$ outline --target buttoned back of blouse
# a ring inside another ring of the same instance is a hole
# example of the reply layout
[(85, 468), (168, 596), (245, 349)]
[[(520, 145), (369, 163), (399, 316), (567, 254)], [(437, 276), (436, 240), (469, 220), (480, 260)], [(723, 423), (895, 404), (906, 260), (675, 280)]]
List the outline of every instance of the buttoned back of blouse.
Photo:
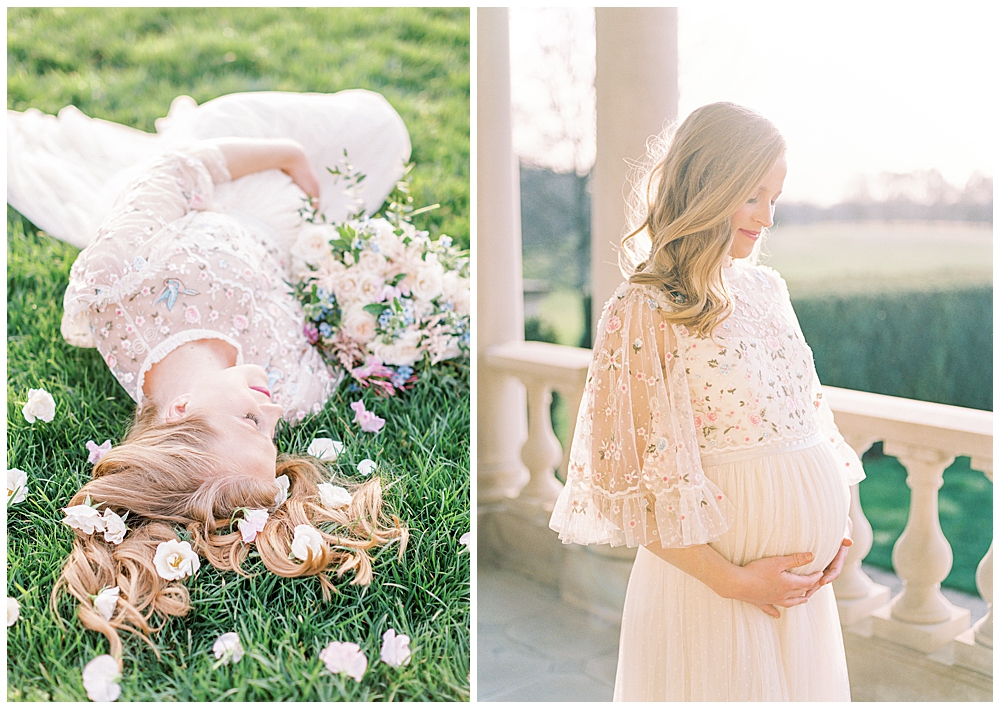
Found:
[[(156, 161), (122, 193), (91, 244), (81, 252), (73, 266), (64, 300), (63, 335), (70, 345), (96, 347), (119, 382), (135, 402), (141, 404), (143, 381), (150, 368), (181, 344), (202, 339), (221, 339), (236, 348), (237, 364), (258, 364), (266, 370), (273, 400), (285, 408), (284, 418), (294, 421), (320, 409), (339, 380), (305, 338), (303, 331), (304, 315), (287, 282), (287, 247), (272, 230), (248, 217), (238, 219), (216, 210), (214, 185), (231, 179), (221, 150), (198, 143), (190, 149), (167, 154)], [(289, 199), (288, 191), (274, 194), (275, 199)], [(292, 195), (291, 213), (299, 206)]]
[(705, 465), (794, 451), (826, 441), (832, 445), (849, 484), (864, 478), (860, 461), (837, 431), (829, 405), (824, 401), (811, 352), (802, 335), (784, 281), (770, 268), (737, 264), (722, 270), (732, 300), (733, 310), (709, 338), (694, 336), (686, 327), (666, 321), (673, 304), (667, 294), (657, 287), (626, 283), (619, 287), (602, 312), (571, 451), (567, 482), (554, 508), (551, 524), (564, 542), (637, 546), (658, 542), (666, 548), (706, 543), (720, 537), (732, 523), (733, 507), (714, 483), (703, 474)]

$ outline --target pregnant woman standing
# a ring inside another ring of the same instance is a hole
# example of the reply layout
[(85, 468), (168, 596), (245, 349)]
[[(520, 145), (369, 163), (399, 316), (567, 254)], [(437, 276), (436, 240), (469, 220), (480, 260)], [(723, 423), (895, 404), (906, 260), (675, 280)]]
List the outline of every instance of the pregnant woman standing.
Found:
[(639, 546), (624, 605), (615, 693), (615, 701), (825, 701), (850, 699), (844, 648), (831, 582), (839, 575), (849, 544), (849, 487), (864, 477), (859, 459), (838, 433), (781, 277), (773, 270), (755, 264), (761, 237), (770, 224), (786, 174), (785, 143), (773, 124), (751, 110), (719, 102), (695, 110), (676, 131), (664, 154), (651, 156), (640, 225), (623, 240), (623, 257), (630, 276), (603, 309), (573, 444), (567, 483), (554, 508), (551, 524), (565, 543)]
[[(158, 617), (185, 615), (191, 606), (183, 579), (196, 571), (201, 557), (219, 569), (239, 571), (253, 548), (270, 571), (285, 577), (317, 576), (327, 596), (336, 578), (367, 586), (372, 578), (370, 551), (395, 541), (405, 547), (407, 528), (383, 510), (380, 480), (329, 485), (329, 473), (312, 459), (279, 455), (272, 440), (280, 417), (293, 422), (321, 409), (339, 380), (303, 335), (303, 312), (289, 285), (289, 251), (307, 198), (332, 220), (343, 218), (350, 204), (324, 167), (337, 167), (345, 152), (369, 175), (368, 199), (376, 209), (400, 175), (411, 146), (402, 120), (382, 97), (362, 90), (333, 95), (265, 93), (226, 96), (198, 107), (186, 96), (175, 101), (161, 135), (153, 136), (65, 110), (56, 118), (36, 112), (9, 112), (9, 202), (56, 237), (85, 247), (74, 263), (65, 295), (62, 334), (71, 345), (94, 347), (137, 406), (134, 423), (125, 439), (97, 460), (92, 479), (67, 502), (67, 523), (75, 529), (74, 546), (52, 595), (64, 589), (78, 600), (81, 623), (106, 636), (120, 668), (123, 629), (148, 640)], [(118, 601), (103, 611), (95, 599), (112, 588)]]

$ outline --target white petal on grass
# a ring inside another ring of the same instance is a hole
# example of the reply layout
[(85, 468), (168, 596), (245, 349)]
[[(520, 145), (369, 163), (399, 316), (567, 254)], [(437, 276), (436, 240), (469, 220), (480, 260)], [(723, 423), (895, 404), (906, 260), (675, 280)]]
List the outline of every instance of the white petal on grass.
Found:
[(239, 662), (245, 654), (238, 634), (234, 632), (228, 632), (220, 636), (215, 642), (213, 646), (213, 652), (218, 660), (221, 660), (221, 664), (225, 665), (231, 662)]
[(287, 500), (290, 483), (289, 478), (285, 475), (280, 475), (275, 480), (275, 484), (277, 488), (277, 491), (275, 495), (275, 506), (277, 507), (283, 504)]
[(109, 508), (106, 508), (103, 517), (105, 527), (104, 530), (104, 540), (115, 545), (121, 544), (128, 529), (122, 517)]
[(117, 700), (122, 692), (118, 682), (121, 677), (117, 662), (112, 656), (104, 654), (97, 657), (87, 663), (83, 670), (83, 685), (89, 698), (96, 702), (112, 702)]
[(320, 483), (318, 487), (322, 505), (328, 509), (336, 509), (349, 506), (352, 500), (352, 494), (344, 488), (339, 486), (335, 486), (329, 483)]
[(104, 531), (106, 527), (106, 521), (97, 509), (88, 505), (76, 505), (62, 509), (67, 516), (61, 521), (66, 525), (79, 530), (86, 534), (92, 534), (96, 531)]
[(296, 558), (306, 561), (309, 557), (309, 553), (312, 553), (313, 558), (317, 558), (322, 552), (322, 537), (320, 531), (308, 524), (303, 524), (295, 526), (293, 539), (291, 547), (292, 553)]
[(397, 635), (395, 630), (391, 628), (383, 634), (383, 643), (381, 649), (380, 657), (383, 662), (394, 667), (399, 667), (409, 664), (411, 656), (411, 652), (409, 647), (410, 639), (407, 635)]
[(104, 589), (98, 594), (94, 600), (94, 605), (96, 609), (105, 619), (110, 621), (116, 608), (119, 598), (120, 588), (118, 586)]
[(194, 552), (189, 542), (172, 540), (158, 544), (154, 557), (154, 565), (159, 576), (166, 580), (176, 580), (184, 578), (197, 572), (200, 567), (200, 560), (196, 552)]
[(357, 644), (349, 642), (331, 642), (325, 649), (320, 652), (319, 657), (324, 663), (329, 671), (334, 674), (343, 673), (353, 677), (355, 681), (360, 682), (367, 668), (367, 658)]
[(329, 438), (314, 438), (307, 449), (307, 454), (321, 460), (330, 461), (336, 461), (345, 446), (342, 442), (333, 440)]
[(238, 520), (237, 524), (242, 536), (243, 543), (250, 543), (254, 541), (258, 533), (263, 530), (268, 518), (268, 513), (266, 509), (244, 510), (244, 519)]
[(471, 532), (463, 533), (459, 539), (459, 543), (467, 548), (468, 548), (471, 542)]
[(377, 468), (377, 464), (372, 460), (368, 459), (364, 459), (358, 464), (357, 469), (362, 475), (367, 476), (371, 475)]
[(11, 626), (18, 620), (20, 612), (20, 603), (15, 599), (8, 596), (7, 599), (7, 627)]
[(21, 503), (26, 499), (27, 491), (27, 475), (24, 471), (15, 468), (7, 470), (7, 505)]
[(22, 409), (22, 413), (26, 421), (33, 423), (38, 419), (46, 422), (50, 422), (54, 419), (55, 405), (53, 397), (48, 392), (43, 389), (29, 389), (28, 398)]

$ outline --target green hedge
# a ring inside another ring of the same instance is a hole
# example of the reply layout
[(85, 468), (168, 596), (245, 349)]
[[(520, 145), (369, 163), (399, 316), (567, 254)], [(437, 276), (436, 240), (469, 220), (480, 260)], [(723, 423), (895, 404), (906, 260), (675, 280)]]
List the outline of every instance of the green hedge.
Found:
[(813, 351), (820, 380), (827, 385), (992, 411), (992, 316), (992, 286), (925, 292), (896, 292), (847, 296), (833, 295), (793, 298), (793, 304), (806, 339)]

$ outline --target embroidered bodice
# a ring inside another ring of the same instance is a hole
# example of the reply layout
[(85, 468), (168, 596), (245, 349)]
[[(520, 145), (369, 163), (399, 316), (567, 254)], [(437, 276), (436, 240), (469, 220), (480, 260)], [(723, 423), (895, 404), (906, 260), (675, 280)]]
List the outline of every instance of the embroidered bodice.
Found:
[(640, 545), (658, 541), (665, 546), (684, 546), (708, 542), (727, 530), (734, 510), (703, 470), (704, 465), (785, 452), (828, 441), (836, 449), (850, 483), (864, 477), (859, 460), (837, 431), (816, 376), (812, 354), (801, 333), (783, 280), (771, 268), (731, 264), (722, 271), (734, 308), (710, 338), (696, 337), (684, 326), (669, 323), (665, 317), (674, 305), (661, 288), (624, 283), (607, 303), (602, 314), (571, 452), (567, 483), (553, 514), (553, 525), (566, 542)]
[(304, 316), (287, 283), (287, 254), (266, 231), (215, 210), (213, 201), (214, 183), (230, 180), (223, 155), (217, 148), (203, 144), (183, 152), (171, 153), (159, 159), (121, 195), (91, 244), (81, 252), (72, 268), (64, 302), (62, 333), (71, 345), (97, 348), (117, 379), (137, 404), (141, 401), (144, 378), (149, 369), (179, 345), (198, 339), (222, 339), (237, 349), (237, 364), (258, 364), (267, 371), (273, 400), (285, 407), (285, 419), (294, 420), (321, 408), (337, 380), (302, 332)]

